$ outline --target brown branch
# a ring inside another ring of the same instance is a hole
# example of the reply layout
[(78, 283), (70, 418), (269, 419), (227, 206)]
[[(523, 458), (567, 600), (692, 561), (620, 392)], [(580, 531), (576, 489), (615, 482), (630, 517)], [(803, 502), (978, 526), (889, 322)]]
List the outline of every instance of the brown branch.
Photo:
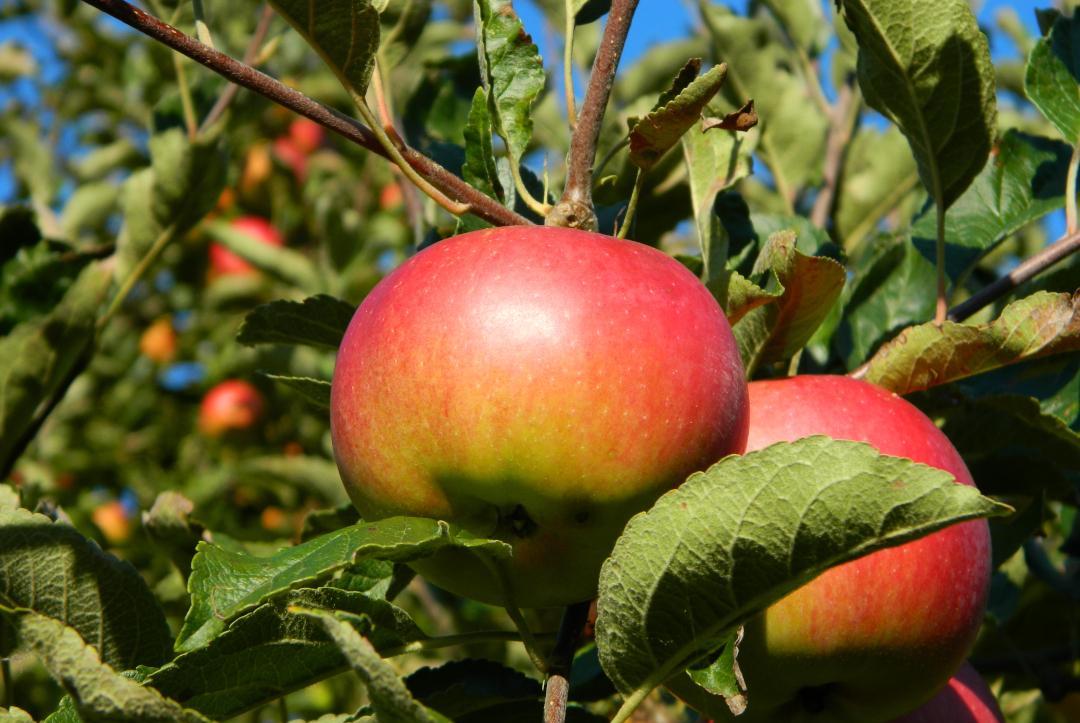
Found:
[(630, 25), (638, 0), (613, 0), (606, 24), (571, 140), (568, 158), (568, 177), (562, 197), (545, 219), (545, 224), (592, 230), (596, 230), (597, 224), (591, 193), (594, 160), (602, 122)]
[[(122, 0), (82, 0), (89, 4), (221, 75), (236, 84), (253, 91), (320, 124), (362, 147), (385, 158), (387, 154), (372, 131), (361, 123), (316, 101), (243, 63), (215, 50)], [(527, 219), (480, 192), (431, 159), (409, 147), (403, 147), (400, 152), (410, 167), (451, 199), (470, 206), (471, 213), (495, 225), (530, 225)]]
[(982, 289), (949, 311), (947, 318), (952, 321), (962, 321), (984, 307), (1080, 249), (1080, 232), (1074, 232), (1059, 239), (1023, 262), (1007, 274)]
[(565, 609), (557, 636), (554, 648), (547, 662), (547, 676), (545, 687), (544, 723), (564, 723), (565, 719), (569, 690), (569, 680), (573, 658), (582, 632), (588, 618), (591, 601), (585, 601), (570, 605)]

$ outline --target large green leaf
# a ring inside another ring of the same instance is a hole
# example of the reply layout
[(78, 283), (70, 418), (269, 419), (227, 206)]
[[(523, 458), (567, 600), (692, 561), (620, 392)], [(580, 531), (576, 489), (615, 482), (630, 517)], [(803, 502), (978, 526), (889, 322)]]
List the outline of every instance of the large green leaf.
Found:
[(190, 651), (206, 645), (223, 631), (229, 621), (288, 590), (312, 585), (364, 560), (371, 559), (407, 561), (429, 556), (444, 548), (454, 546), (486, 549), (489, 554), (508, 555), (510, 547), (504, 543), (474, 538), (467, 534), (454, 531), (444, 522), (419, 518), (395, 517), (372, 522), (361, 522), (356, 525), (329, 533), (266, 557), (259, 557), (202, 542), (193, 561), (189, 587), (192, 603), (176, 642), (177, 651)]
[(246, 316), (237, 337), (240, 343), (250, 346), (261, 344), (305, 345), (337, 350), (356, 308), (352, 304), (328, 295), (320, 294), (301, 301), (278, 300), (258, 306)]
[(1024, 89), (1027, 96), (1052, 123), (1071, 145), (1080, 140), (1080, 22), (1060, 14), (1052, 25), (1048, 36), (1039, 40), (1029, 55), (1024, 78)]
[[(963, 275), (980, 257), (1026, 225), (1063, 206), (1067, 171), (1071, 150), (1065, 143), (1009, 129), (986, 165), (971, 185), (953, 204), (946, 217), (947, 271), (954, 279)], [(936, 215), (932, 206), (921, 214), (912, 226), (912, 236), (928, 258), (933, 258), (933, 247), (936, 237)]]
[[(792, 443), (781, 443), (744, 456), (732, 456), (691, 477), (677, 489), (662, 496), (650, 510), (631, 519), (601, 571), (596, 636), (604, 669), (631, 706), (652, 690), (719, 648), (745, 620), (832, 566), (886, 547), (909, 541), (960, 521), (1006, 513), (1009, 509), (983, 497), (972, 487), (956, 484), (950, 474), (904, 459), (881, 455), (865, 444), (812, 437)], [(751, 705), (754, 681), (747, 680)]]
[(70, 696), (80, 719), (86, 723), (210, 723), (203, 716), (124, 676), (102, 661), (94, 647), (87, 644), (73, 628), (54, 618), (28, 611), (8, 611), (23, 645), (37, 656)]
[(19, 325), (8, 335), (0, 339), (0, 357), (4, 362), (0, 367), (0, 474), (9, 469), (25, 441), (25, 437), (48, 411), (50, 402), (63, 392), (88, 360), (94, 343), (98, 308), (103, 300), (113, 277), (103, 265), (95, 263), (85, 268), (57, 306), (45, 316)]
[(354, 98), (364, 98), (373, 71), (380, 38), (379, 13), (369, 0), (303, 0), (271, 0), (271, 4), (285, 20), (305, 38)]
[(477, 88), (469, 113), (467, 125), (464, 130), (465, 152), (465, 164), (462, 170), (464, 179), (480, 191), (492, 197), (497, 197), (497, 189), (501, 191), (492, 143), (493, 127), (486, 94), (483, 88)]
[(985, 165), (996, 130), (997, 119), (994, 75), (986, 37), (981, 32), (967, 0), (910, 0), (901, 4), (892, 0), (840, 0), (839, 6), (858, 43), (858, 80), (868, 104), (898, 125), (911, 146), (923, 184), (939, 204), (948, 209)]
[(179, 656), (149, 676), (149, 683), (166, 695), (180, 700), (186, 705), (216, 719), (229, 718), (299, 688), (344, 670), (347, 666), (347, 660), (326, 635), (322, 625), (308, 617), (289, 613), (289, 606), (343, 611), (357, 616), (360, 630), (382, 652), (426, 637), (404, 611), (388, 602), (362, 593), (325, 587), (317, 589), (297, 589), (232, 621), (227, 630), (205, 647)]
[(546, 78), (541, 58), (537, 49), (514, 10), (510, 0), (475, 0), (477, 42), (482, 82), (491, 108), (494, 128), (506, 143), (511, 163), (516, 167), (520, 162), (532, 138), (531, 106), (544, 88)]
[(1040, 292), (1008, 305), (996, 320), (985, 324), (964, 324), (947, 321), (940, 326), (930, 323), (911, 327), (880, 348), (867, 363), (864, 378), (899, 394), (906, 394), (982, 373), (1007, 365), (1051, 354), (1080, 351), (1080, 293), (1072, 295)]
[(28, 610), (71, 627), (88, 644), (94, 646), (105, 663), (120, 669), (132, 668), (139, 664), (158, 665), (170, 656), (172, 637), (163, 613), (143, 579), (133, 566), (106, 553), (67, 524), (55, 523), (47, 517), (22, 508), (0, 507), (0, 603), (6, 607)]
[(169, 232), (176, 239), (198, 222), (212, 209), (225, 185), (227, 160), (218, 134), (202, 135), (192, 143), (181, 128), (171, 128), (150, 137), (151, 165), (138, 171), (129, 177), (123, 188), (124, 229), (118, 242), (117, 278), (125, 278), (163, 234)]

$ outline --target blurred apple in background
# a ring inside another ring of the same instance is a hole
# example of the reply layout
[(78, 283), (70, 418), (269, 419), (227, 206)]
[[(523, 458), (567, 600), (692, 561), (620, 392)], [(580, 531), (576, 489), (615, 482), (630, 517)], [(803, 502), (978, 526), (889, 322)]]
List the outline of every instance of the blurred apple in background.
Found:
[(252, 385), (246, 381), (234, 379), (221, 382), (210, 390), (202, 400), (199, 415), (199, 428), (208, 437), (219, 437), (229, 432), (250, 429), (264, 415), (265, 404), (262, 394)]
[(178, 346), (176, 332), (169, 317), (163, 317), (158, 319), (145, 330), (140, 339), (139, 347), (142, 354), (156, 363), (166, 363), (175, 358)]
[[(210, 271), (212, 277), (258, 273), (257, 269), (247, 261), (221, 244), (215, 242), (210, 245), (209, 253)], [(247, 234), (270, 246), (281, 247), (285, 245), (285, 238), (271, 222), (266, 219), (256, 216), (243, 216), (233, 220), (230, 224), (233, 229)]]

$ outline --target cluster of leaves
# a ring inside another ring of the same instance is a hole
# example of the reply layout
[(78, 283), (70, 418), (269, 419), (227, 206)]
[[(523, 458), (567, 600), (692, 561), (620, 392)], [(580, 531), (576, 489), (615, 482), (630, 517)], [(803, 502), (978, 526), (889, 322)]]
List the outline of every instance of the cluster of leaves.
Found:
[[(383, 274), (417, 248), (488, 222), (425, 200), (378, 158), (339, 141), (326, 141), (299, 166), (280, 144), (290, 118), (243, 92), (220, 114), (224, 82), (109, 24), (80, 4), (16, 4), (12, 18), (49, 16), (68, 34), (63, 45), (68, 81), (39, 83), (41, 99), (9, 102), (0, 116), (19, 201), (0, 210), (0, 402), (0, 529), (0, 657), (14, 656), (17, 676), (4, 694), (46, 721), (225, 720), (280, 700), (319, 720), (537, 720), (544, 695), (501, 612), (444, 595), (413, 579), (406, 563), (450, 546), (498, 560), (508, 547), (431, 520), (396, 518), (364, 523), (351, 513), (332, 462), (326, 419), (332, 358), (354, 308)], [(911, 398), (943, 425), (983, 488), (1016, 508), (993, 522), (995, 573), (989, 619), (973, 656), (996, 675), (1017, 720), (1035, 720), (1069, 689), (1076, 648), (1060, 634), (1076, 627), (1080, 442), (1080, 306), (1076, 259), (991, 304), (970, 322), (933, 323), (937, 262), (956, 301), (975, 293), (1045, 242), (1043, 218), (1074, 201), (1077, 68), (1073, 42), (1080, 20), (1040, 13), (1043, 37), (1034, 41), (1001, 20), (1028, 57), (991, 67), (986, 43), (965, 0), (845, 0), (834, 20), (817, 0), (754, 3), (745, 17), (703, 0), (697, 8), (700, 33), (650, 49), (618, 77), (601, 129), (594, 195), (601, 232), (621, 231), (671, 252), (698, 274), (728, 313), (750, 379), (800, 373), (853, 373)], [(596, 637), (575, 656), (567, 720), (625, 718), (663, 684), (689, 685), (740, 700), (733, 645), (741, 622), (832, 565), (964, 520), (1009, 512), (943, 473), (848, 442), (812, 438), (716, 463), (631, 521), (601, 573)], [(364, 96), (375, 96), (406, 142), (502, 205), (535, 221), (562, 185), (570, 134), (538, 50), (509, 1), (339, 0), (310, 15), (308, 3), (282, 0), (265, 39), (242, 14), (211, 15), (215, 43), (239, 56), (255, 33), (252, 61), (332, 107), (376, 119)], [(272, 402), (269, 421), (245, 434), (210, 440), (193, 431), (198, 398), (216, 380), (255, 376)], [(596, 54), (607, 2), (572, 2), (576, 22), (566, 23), (564, 2), (542, 3), (557, 34), (576, 25), (573, 56), (582, 67)], [(177, 356), (162, 363), (139, 353), (140, 330), (164, 316), (179, 335)], [(228, 224), (245, 213), (270, 217), (290, 238), (284, 249), (258, 244)], [(254, 275), (208, 278), (206, 248), (213, 240), (256, 266)], [(0, 53), (0, 78), (36, 72), (28, 55)], [(157, 14), (194, 28), (191, 5), (163, 2)], [(116, 531), (98, 510), (120, 501), (125, 526)], [(530, 621), (542, 634), (552, 623), (539, 612)], [(444, 648), (486, 659), (451, 661)], [(783, 471), (800, 467), (798, 489)]]

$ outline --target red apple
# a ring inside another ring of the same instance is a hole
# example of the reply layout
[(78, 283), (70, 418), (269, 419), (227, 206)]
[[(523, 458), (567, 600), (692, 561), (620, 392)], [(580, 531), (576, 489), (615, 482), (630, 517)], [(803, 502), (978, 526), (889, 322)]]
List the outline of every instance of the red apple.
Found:
[(261, 393), (252, 385), (246, 381), (233, 379), (221, 382), (210, 390), (203, 398), (199, 414), (199, 428), (208, 437), (219, 437), (231, 431), (238, 431), (251, 428), (263, 415), (265, 404)]
[[(746, 390), (741, 362), (728, 322), (708, 290), (678, 262), (649, 246), (596, 234), (559, 228), (513, 227), (478, 231), (442, 241), (412, 257), (378, 284), (358, 309), (340, 347), (332, 386), (331, 425), (335, 456), (349, 495), (368, 520), (402, 514), (444, 519), (514, 546), (507, 579), (516, 602), (529, 608), (562, 605), (594, 596), (600, 566), (628, 519), (692, 472), (743, 448), (746, 430)], [(472, 554), (448, 552), (413, 565), (432, 582), (456, 593), (500, 605), (505, 600), (491, 573)]]
[[(987, 522), (979, 520), (956, 525), (903, 545), (886, 549), (831, 569), (766, 610), (747, 624), (738, 659), (748, 686), (749, 706), (744, 721), (888, 721), (928, 700), (960, 666), (973, 643), (983, 617), (990, 579), (990, 541)], [(947, 471), (961, 484), (975, 484), (958, 453), (934, 423), (906, 400), (872, 384), (840, 376), (805, 376), (750, 383), (749, 451), (815, 434), (869, 443), (883, 453), (906, 458)], [(722, 702), (690, 700), (713, 717), (724, 720)]]
[(945, 688), (928, 702), (916, 710), (895, 720), (893, 723), (1003, 723), (1004, 717), (991, 690), (975, 669), (966, 662), (949, 681)]
[[(215, 277), (231, 275), (240, 275), (256, 273), (257, 269), (248, 262), (221, 244), (215, 243), (210, 245), (209, 255), (211, 275)], [(234, 219), (230, 224), (233, 229), (247, 234), (270, 246), (281, 247), (285, 242), (284, 236), (266, 219), (255, 216), (245, 216)]]
[(325, 131), (321, 125), (307, 118), (298, 118), (291, 122), (288, 129), (288, 136), (292, 143), (297, 149), (306, 154), (311, 154), (322, 145), (325, 135)]
[(177, 335), (169, 318), (164, 317), (157, 320), (146, 329), (140, 338), (139, 347), (144, 356), (157, 363), (165, 363), (170, 361), (175, 357), (177, 350)]

